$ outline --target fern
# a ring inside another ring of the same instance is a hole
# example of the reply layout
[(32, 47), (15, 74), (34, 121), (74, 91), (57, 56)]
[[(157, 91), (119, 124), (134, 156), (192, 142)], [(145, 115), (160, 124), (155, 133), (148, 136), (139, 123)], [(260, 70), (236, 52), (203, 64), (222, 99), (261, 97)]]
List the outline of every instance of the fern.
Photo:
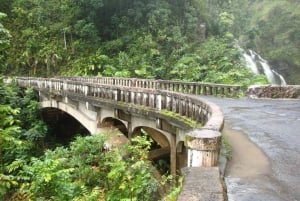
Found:
[(8, 172), (8, 173), (12, 173), (16, 171), (21, 169), (27, 162), (23, 159), (17, 159), (14, 161), (6, 167), (6, 168)]

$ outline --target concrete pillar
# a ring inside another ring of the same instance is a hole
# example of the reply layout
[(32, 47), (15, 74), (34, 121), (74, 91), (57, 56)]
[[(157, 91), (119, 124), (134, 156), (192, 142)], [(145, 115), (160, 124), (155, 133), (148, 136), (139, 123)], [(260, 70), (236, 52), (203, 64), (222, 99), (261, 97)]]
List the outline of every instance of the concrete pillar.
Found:
[(170, 164), (171, 168), (170, 166), (171, 175), (175, 178), (176, 178), (176, 172), (177, 160), (176, 162), (177, 157), (177, 153), (176, 140), (174, 136), (172, 136), (170, 140)]
[(101, 122), (102, 124), (101, 119), (101, 108), (98, 108), (96, 117), (97, 127), (98, 128), (102, 127), (101, 126)]
[(185, 146), (187, 147), (188, 151), (188, 159), (187, 163), (188, 167), (208, 167), (217, 166), (218, 162), (218, 157), (221, 145), (221, 133), (218, 131), (203, 129), (204, 130), (198, 129), (196, 129), (185, 135)]
[(127, 126), (128, 130), (128, 139), (131, 140), (132, 138), (133, 130), (132, 126), (132, 122), (128, 122)]

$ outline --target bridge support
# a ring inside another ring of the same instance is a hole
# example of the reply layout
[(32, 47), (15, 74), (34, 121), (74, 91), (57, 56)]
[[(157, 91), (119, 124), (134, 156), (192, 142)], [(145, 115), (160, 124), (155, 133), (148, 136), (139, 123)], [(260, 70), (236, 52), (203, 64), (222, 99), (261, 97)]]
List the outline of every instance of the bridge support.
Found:
[(170, 166), (171, 174), (175, 179), (176, 175), (176, 171), (177, 169), (176, 167), (177, 163), (176, 158), (177, 160), (177, 156), (176, 141), (174, 137), (172, 137), (170, 143), (171, 147), (170, 145), (171, 149), (170, 158), (170, 162), (171, 168)]
[(221, 134), (219, 131), (204, 129), (205, 130), (198, 129), (192, 131), (186, 135), (185, 140), (185, 145), (188, 149), (188, 167), (210, 167), (217, 166), (218, 164), (218, 157), (221, 144)]

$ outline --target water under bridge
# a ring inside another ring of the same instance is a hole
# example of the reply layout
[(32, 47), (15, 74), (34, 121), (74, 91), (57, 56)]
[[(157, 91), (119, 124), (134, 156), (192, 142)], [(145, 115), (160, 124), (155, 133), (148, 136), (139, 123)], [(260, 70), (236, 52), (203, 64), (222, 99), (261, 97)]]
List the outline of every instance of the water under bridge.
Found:
[[(170, 162), (170, 173), (175, 176), (184, 167), (189, 167), (192, 175), (199, 176), (198, 170), (209, 173), (197, 179), (187, 177), (184, 188), (181, 199), (223, 200), (224, 196), (221, 183), (219, 182), (218, 168), (218, 161), (221, 145), (221, 134), (224, 123), (224, 116), (219, 106), (199, 97), (198, 95), (211, 95), (225, 97), (237, 97), (240, 92), (240, 86), (232, 85), (207, 84), (203, 83), (140, 79), (130, 78), (90, 77), (39, 78), (18, 77), (17, 82), (20, 87), (33, 87), (38, 93), (41, 107), (49, 111), (57, 110), (68, 114), (76, 119), (92, 134), (97, 134), (105, 127), (117, 127), (129, 140), (144, 131), (157, 143), (156, 149), (150, 151), (150, 158), (167, 157)], [(196, 192), (202, 188), (190, 189), (194, 186), (199, 184), (203, 179), (215, 182), (205, 193)]]

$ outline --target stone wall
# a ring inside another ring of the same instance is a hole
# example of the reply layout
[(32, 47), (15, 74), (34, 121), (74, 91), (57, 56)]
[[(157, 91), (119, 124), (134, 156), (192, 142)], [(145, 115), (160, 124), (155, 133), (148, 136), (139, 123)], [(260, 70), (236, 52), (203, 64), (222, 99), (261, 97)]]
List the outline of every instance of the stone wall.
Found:
[(265, 85), (256, 85), (248, 88), (247, 92), (247, 96), (251, 98), (272, 98), (274, 99), (278, 98), (285, 99), (300, 99), (300, 85), (289, 85), (285, 86)]

